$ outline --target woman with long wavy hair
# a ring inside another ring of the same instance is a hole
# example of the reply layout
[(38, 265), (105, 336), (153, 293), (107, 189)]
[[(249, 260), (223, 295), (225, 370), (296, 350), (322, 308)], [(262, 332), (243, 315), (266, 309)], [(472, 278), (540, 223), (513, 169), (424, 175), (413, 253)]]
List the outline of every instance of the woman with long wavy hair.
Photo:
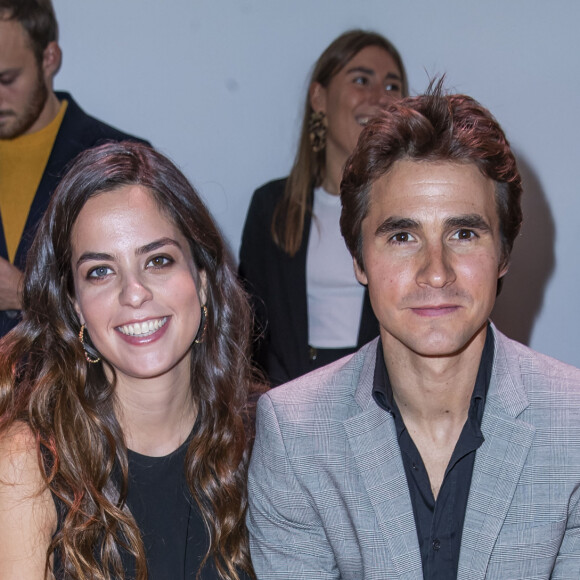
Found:
[(350, 255), (341, 237), (339, 225), (340, 207), (339, 188), (343, 169), (362, 129), (375, 114), (392, 99), (408, 95), (407, 78), (401, 57), (393, 44), (379, 33), (352, 29), (337, 37), (319, 57), (312, 72), (305, 101), (301, 133), (293, 167), (287, 178), (269, 182), (255, 192), (246, 218), (240, 253), (240, 273), (251, 296), (256, 316), (254, 358), (275, 386), (353, 352), (378, 334), (378, 324), (371, 308), (367, 291), (356, 282)]
[(106, 144), (81, 154), (58, 186), (33, 244), (25, 273), (22, 323), (0, 343), (0, 578), (157, 579), (238, 579), (252, 575), (244, 523), (246, 470), (248, 455), (248, 393), (252, 378), (248, 361), (249, 309), (217, 229), (205, 206), (181, 172), (165, 157), (140, 143)]

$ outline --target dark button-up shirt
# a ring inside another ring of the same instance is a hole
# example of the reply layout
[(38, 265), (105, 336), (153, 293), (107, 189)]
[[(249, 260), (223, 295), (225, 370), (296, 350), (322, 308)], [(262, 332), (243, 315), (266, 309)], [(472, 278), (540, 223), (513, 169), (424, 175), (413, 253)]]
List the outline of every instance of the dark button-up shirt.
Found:
[(484, 441), (481, 424), (493, 364), (494, 342), (492, 331), (488, 326), (486, 339), (466, 421), (448, 464), (438, 496), (435, 500), (423, 461), (404, 423), (394, 398), (383, 356), (382, 341), (378, 341), (373, 391), (373, 396), (377, 404), (393, 415), (412, 504), (421, 554), (424, 580), (449, 580), (457, 576), (461, 539), (476, 451)]

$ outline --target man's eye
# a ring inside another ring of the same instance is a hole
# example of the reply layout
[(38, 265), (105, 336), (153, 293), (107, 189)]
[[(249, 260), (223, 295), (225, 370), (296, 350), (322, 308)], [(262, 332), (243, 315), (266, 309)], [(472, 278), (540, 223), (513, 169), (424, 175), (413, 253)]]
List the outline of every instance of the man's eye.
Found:
[(391, 237), (391, 241), (395, 243), (406, 243), (413, 240), (414, 238), (407, 232), (400, 232), (395, 234)]
[(460, 240), (469, 240), (475, 238), (476, 236), (475, 232), (471, 230), (466, 229), (462, 229), (455, 233), (453, 237)]
[(0, 85), (4, 86), (8, 86), (14, 83), (17, 77), (14, 75), (5, 76), (7, 75), (3, 76), (0, 76)]
[(112, 272), (112, 271), (109, 267), (105, 266), (99, 266), (90, 270), (87, 274), (87, 278), (102, 278)]

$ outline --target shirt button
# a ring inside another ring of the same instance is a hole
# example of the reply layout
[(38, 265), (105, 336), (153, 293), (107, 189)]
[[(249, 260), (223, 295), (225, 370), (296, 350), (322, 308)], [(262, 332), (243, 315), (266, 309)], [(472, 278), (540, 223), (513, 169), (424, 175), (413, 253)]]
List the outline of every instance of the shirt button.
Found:
[(437, 551), (441, 548), (440, 547), (441, 544), (439, 539), (436, 539), (432, 541), (432, 546), (435, 551)]
[(418, 470), (418, 468), (415, 462), (413, 462), (412, 465), (412, 469), (416, 471)]

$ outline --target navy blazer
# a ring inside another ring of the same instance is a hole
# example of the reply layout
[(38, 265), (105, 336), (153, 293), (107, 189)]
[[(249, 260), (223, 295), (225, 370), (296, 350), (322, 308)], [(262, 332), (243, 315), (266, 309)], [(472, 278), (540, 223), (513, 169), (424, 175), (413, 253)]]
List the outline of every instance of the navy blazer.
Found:
[[(107, 141), (116, 141), (129, 140), (147, 142), (118, 130), (86, 114), (73, 99), (70, 94), (63, 92), (55, 92), (59, 101), (68, 100), (68, 105), (45, 169), (31, 207), (15, 257), (14, 265), (23, 271), (27, 255), (41, 218), (46, 210), (51, 196), (67, 166), (78, 154), (87, 149)], [(18, 323), (20, 317), (16, 311), (0, 311), (0, 336), (4, 335)], [(0, 255), (8, 260), (8, 255), (2, 221), (0, 219)]]
[[(246, 219), (241, 245), (239, 272), (251, 299), (255, 317), (255, 339), (254, 360), (265, 371), (273, 386), (289, 381), (312, 370), (309, 361), (306, 267), (307, 250), (311, 226), (311, 214), (307, 211), (301, 245), (295, 256), (291, 257), (274, 243), (271, 233), (272, 217), (277, 204), (284, 194), (286, 178), (267, 183), (254, 193)], [(371, 307), (368, 291), (365, 291), (357, 344), (357, 348), (379, 335), (379, 327)]]

